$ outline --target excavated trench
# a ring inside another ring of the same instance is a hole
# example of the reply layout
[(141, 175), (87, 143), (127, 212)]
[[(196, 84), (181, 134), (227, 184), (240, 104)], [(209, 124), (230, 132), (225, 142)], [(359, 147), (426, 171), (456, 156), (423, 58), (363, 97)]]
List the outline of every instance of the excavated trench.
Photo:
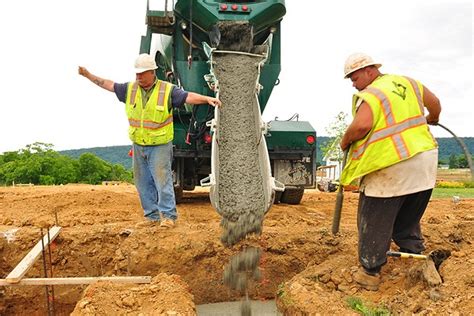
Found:
[[(189, 292), (194, 295), (193, 300), (195, 305), (240, 300), (242, 284), (236, 285), (236, 290), (231, 290), (227, 287), (229, 271), (233, 269), (245, 268), (246, 263), (252, 265), (253, 260), (238, 262), (234, 260), (233, 268), (228, 265), (232, 257), (240, 250), (251, 244), (259, 245), (262, 250), (257, 265), (246, 268), (262, 271), (258, 281), (250, 281), (245, 286), (248, 290), (249, 300), (274, 300), (279, 285), (302, 270), (305, 265), (296, 258), (312, 255), (287, 246), (275, 244), (265, 247), (267, 237), (263, 239), (250, 241), (234, 249), (221, 247), (216, 231), (211, 226), (211, 235), (205, 231), (188, 231), (191, 237), (187, 238), (185, 231), (176, 232), (170, 236), (156, 228), (136, 228), (132, 225), (113, 225), (96, 225), (77, 228), (64, 228), (52, 246), (52, 260), (54, 277), (114, 276), (141, 276), (148, 275), (153, 277), (162, 273), (179, 276), (187, 285)], [(0, 287), (0, 310), (2, 315), (47, 314), (45, 286), (21, 286)], [(2, 242), (0, 249), (2, 256), (0, 272), (3, 278), (15, 267), (22, 255), (26, 254), (40, 238), (39, 229), (32, 227), (22, 227), (17, 231), (14, 242)], [(54, 290), (55, 315), (69, 315), (74, 309), (77, 303), (87, 292), (88, 285), (55, 285)], [(35, 278), (44, 276), (42, 260), (40, 257), (25, 277)], [(139, 288), (146, 285), (128, 285), (129, 288)], [(143, 237), (150, 234), (156, 236)], [(197, 239), (196, 235), (204, 235)], [(250, 256), (258, 255), (253, 252)], [(126, 311), (125, 307), (120, 311)]]

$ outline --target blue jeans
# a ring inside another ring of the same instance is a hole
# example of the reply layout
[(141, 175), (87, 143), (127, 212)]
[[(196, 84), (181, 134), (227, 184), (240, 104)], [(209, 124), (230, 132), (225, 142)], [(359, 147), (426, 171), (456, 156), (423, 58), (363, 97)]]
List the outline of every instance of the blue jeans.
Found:
[(160, 220), (160, 212), (164, 218), (176, 220), (177, 216), (176, 206), (172, 174), (172, 141), (166, 144), (154, 146), (142, 146), (137, 144), (133, 144), (133, 158), (134, 180), (136, 187), (138, 191), (145, 218), (155, 221)]

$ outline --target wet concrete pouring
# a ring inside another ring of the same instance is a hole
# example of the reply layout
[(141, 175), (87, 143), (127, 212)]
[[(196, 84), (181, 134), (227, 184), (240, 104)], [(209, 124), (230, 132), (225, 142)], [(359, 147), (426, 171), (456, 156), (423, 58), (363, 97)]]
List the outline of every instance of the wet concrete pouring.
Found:
[[(217, 128), (217, 139), (219, 159), (219, 176), (216, 182), (218, 184), (219, 212), (222, 216), (221, 225), (223, 229), (221, 240), (225, 246), (232, 246), (250, 234), (261, 235), (263, 218), (266, 210), (265, 192), (264, 183), (269, 182), (263, 177), (267, 176), (261, 166), (262, 157), (259, 156), (259, 144), (262, 140), (262, 134), (259, 128), (261, 124), (260, 111), (256, 94), (258, 78), (258, 64), (263, 58), (254, 56), (230, 54), (216, 54), (214, 72), (219, 81), (219, 93), (223, 105), (219, 111), (219, 120)], [(224, 284), (244, 295), (244, 299), (241, 306), (241, 315), (252, 315), (252, 310), (248, 292), (248, 287), (250, 280), (261, 281), (261, 273), (258, 265), (261, 255), (261, 248), (245, 248), (243, 251), (233, 256), (230, 262), (224, 269)]]

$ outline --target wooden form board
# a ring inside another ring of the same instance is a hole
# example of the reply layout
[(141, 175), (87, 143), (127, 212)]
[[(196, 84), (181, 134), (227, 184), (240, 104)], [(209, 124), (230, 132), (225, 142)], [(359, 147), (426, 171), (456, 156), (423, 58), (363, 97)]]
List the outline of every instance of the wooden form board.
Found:
[(26, 278), (22, 279), (18, 282), (14, 283), (9, 282), (7, 279), (0, 279), (0, 286), (32, 285), (72, 285), (89, 284), (100, 281), (106, 281), (114, 283), (136, 283), (140, 284), (151, 283), (151, 276), (115, 276), (113, 277), (74, 277), (52, 278)]
[[(35, 262), (42, 252), (43, 247), (41, 239), (30, 251), (14, 269), (5, 279), (7, 283), (16, 283), (20, 282), (23, 277), (32, 266)], [(43, 235), (43, 243), (46, 250), (50, 241), (51, 243), (58, 235), (61, 227), (57, 226), (53, 226), (49, 231), (49, 242), (48, 239), (48, 234)]]

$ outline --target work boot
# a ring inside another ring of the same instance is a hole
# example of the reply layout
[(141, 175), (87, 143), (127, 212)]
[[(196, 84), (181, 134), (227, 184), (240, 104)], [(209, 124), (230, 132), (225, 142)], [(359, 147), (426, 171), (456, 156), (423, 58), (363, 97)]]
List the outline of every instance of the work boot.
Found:
[(175, 221), (171, 219), (167, 218), (164, 218), (161, 220), (160, 227), (165, 228), (171, 228), (175, 226)]
[(360, 287), (369, 290), (373, 291), (377, 291), (381, 282), (379, 273), (372, 275), (368, 273), (362, 268), (360, 268), (355, 274), (354, 272), (353, 278)]
[(157, 226), (160, 222), (161, 221), (151, 220), (146, 219), (142, 221), (137, 223), (135, 226), (135, 228), (139, 228), (152, 227)]

